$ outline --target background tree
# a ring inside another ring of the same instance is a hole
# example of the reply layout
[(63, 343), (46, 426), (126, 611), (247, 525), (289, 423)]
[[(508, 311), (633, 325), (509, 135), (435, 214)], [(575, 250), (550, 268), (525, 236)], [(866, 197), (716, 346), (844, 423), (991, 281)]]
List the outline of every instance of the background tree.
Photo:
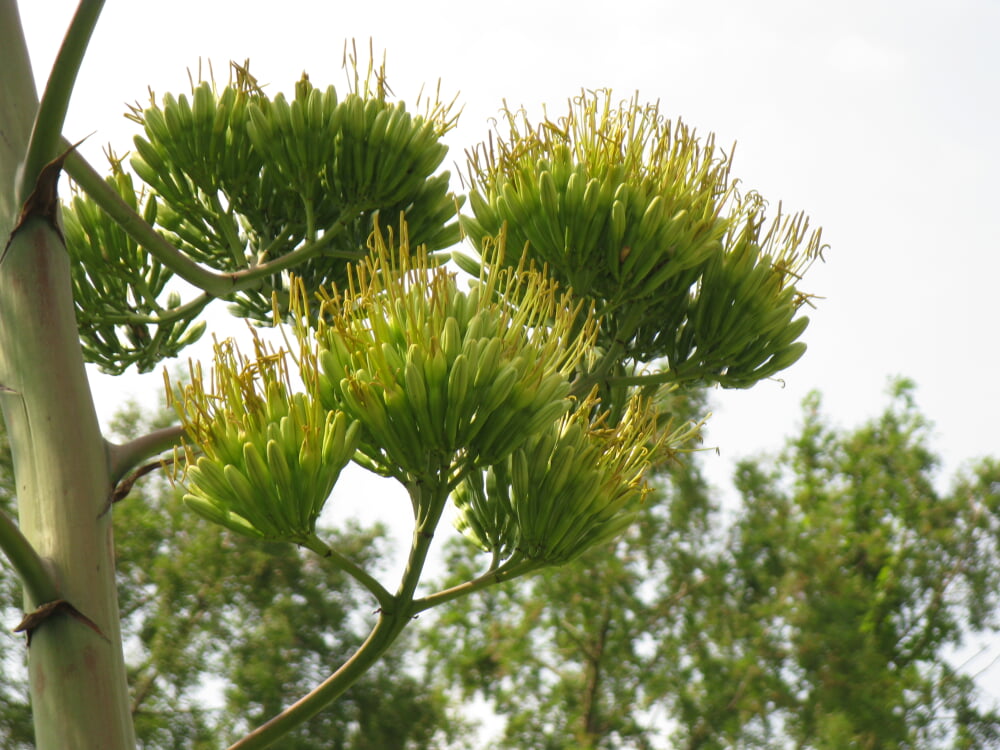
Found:
[[(614, 555), (598, 549), (565, 567), (461, 602), (440, 615), (444, 625), (423, 633), (436, 650), (454, 632), (462, 648), (443, 649), (448, 678), (466, 694), (484, 697), (505, 722), (499, 746), (554, 748), (752, 748), (990, 748), (1000, 738), (1000, 713), (983, 703), (972, 678), (948, 661), (951, 649), (973, 633), (996, 632), (1000, 532), (998, 466), (993, 459), (979, 462), (942, 491), (927, 423), (914, 404), (912, 383), (894, 383), (891, 403), (881, 416), (852, 431), (832, 427), (821, 415), (818, 395), (806, 401), (802, 429), (779, 457), (745, 460), (735, 476), (742, 505), (727, 531), (691, 458), (664, 479), (655, 501), (648, 501), (641, 522), (617, 542)], [(456, 572), (473, 563), (466, 550), (454, 544), (449, 569)]]
[[(692, 621), (687, 637), (720, 640), (711, 633), (733, 633), (729, 663), (743, 666), (728, 673), (732, 703), (753, 727), (810, 747), (992, 747), (1000, 736), (1000, 713), (980, 706), (972, 680), (949, 664), (947, 653), (970, 633), (996, 630), (1000, 530), (997, 462), (985, 460), (954, 480), (948, 491), (939, 490), (938, 460), (929, 447), (929, 426), (915, 405), (912, 382), (898, 381), (892, 387), (892, 400), (884, 414), (852, 432), (835, 429), (821, 417), (817, 395), (806, 401), (801, 435), (792, 440), (776, 466), (750, 461), (741, 464), (736, 477), (744, 508), (726, 547), (733, 552), (724, 562), (732, 593), (729, 607), (717, 602), (710, 615)], [(710, 658), (691, 676), (719, 671)], [(720, 748), (739, 735), (729, 734), (718, 738)]]
[[(78, 70), (103, 2), (82, 0), (39, 101), (13, 0), (0, 0), (4, 138), (0, 142), (0, 402), (12, 448), (19, 523), (0, 517), (0, 545), (24, 582), (32, 709), (38, 748), (131, 748), (134, 736), (111, 537), (115, 502), (130, 490), (129, 472), (166, 451), (178, 449), (187, 509), (274, 552), (295, 544), (367, 590), (374, 611), (370, 634), (355, 652), (308, 694), (235, 742), (232, 750), (267, 747), (324, 710), (385, 655), (417, 614), (481, 589), (573, 559), (623, 533), (638, 518), (646, 473), (697, 436), (697, 425), (672, 423), (657, 407), (664, 392), (713, 384), (746, 388), (794, 363), (804, 353), (801, 276), (822, 250), (803, 215), (765, 217), (765, 201), (755, 193), (735, 190), (728, 154), (636, 99), (616, 103), (609, 92), (584, 93), (571, 101), (566, 115), (534, 126), (523, 113), (507, 113), (508, 130), (471, 154), (468, 216), (458, 216), (465, 197), (450, 194), (442, 136), (455, 124), (450, 105), (435, 98), (411, 113), (391, 96), (381, 69), (359, 73), (355, 55), (347, 93), (315, 86), (305, 74), (288, 94), (265, 92), (245, 65), (233, 65), (230, 85), (192, 79), (190, 94), (155, 96), (129, 113), (142, 130), (127, 166), (109, 150), (113, 174), (103, 180), (60, 132)], [(192, 366), (188, 384), (167, 386), (179, 423), (115, 444), (101, 432), (83, 365), (89, 360), (109, 372), (152, 368), (201, 335), (205, 307), (221, 298), (242, 318), (285, 325), (282, 345), (253, 334), (249, 357), (231, 340), (216, 342), (212, 370)], [(406, 567), (398, 582), (388, 587), (366, 566), (375, 560), (316, 525), (331, 490), (350, 460), (405, 489), (414, 523)], [(492, 554), (483, 572), (446, 591), (421, 590), (423, 568), (445, 507), (453, 499), (467, 539)], [(462, 282), (444, 265), (464, 229), (480, 257), (454, 256), (474, 277)], [(213, 625), (199, 605), (214, 596), (215, 579), (189, 603), (180, 624)], [(61, 211), (56, 191), (63, 168), (79, 192)], [(154, 648), (169, 630), (154, 620), (138, 631)], [(310, 570), (295, 563), (269, 581), (293, 580)], [(142, 584), (171, 590), (152, 563)], [(239, 652), (235, 663), (249, 676), (263, 667)], [(243, 707), (253, 715), (276, 706), (270, 697)], [(162, 681), (154, 679), (139, 703), (149, 708)], [(265, 626), (291, 635), (273, 610)], [(201, 716), (192, 712), (191, 736), (201, 733)]]

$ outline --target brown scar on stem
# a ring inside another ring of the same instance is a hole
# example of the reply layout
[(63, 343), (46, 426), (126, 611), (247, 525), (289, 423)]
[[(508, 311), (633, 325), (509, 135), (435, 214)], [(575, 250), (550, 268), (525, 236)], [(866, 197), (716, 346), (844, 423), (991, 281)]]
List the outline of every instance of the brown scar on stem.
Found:
[(26, 632), (27, 646), (30, 646), (33, 632), (48, 619), (57, 615), (67, 615), (79, 621), (91, 629), (106, 641), (110, 642), (97, 625), (66, 600), (61, 599), (43, 604), (31, 613), (27, 613), (19, 624), (14, 628), (14, 632)]

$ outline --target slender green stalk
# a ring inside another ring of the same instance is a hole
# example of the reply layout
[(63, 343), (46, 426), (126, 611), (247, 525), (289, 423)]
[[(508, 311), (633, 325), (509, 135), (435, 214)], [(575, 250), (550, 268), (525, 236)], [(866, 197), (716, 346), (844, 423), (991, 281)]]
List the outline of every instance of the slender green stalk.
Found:
[(5, 514), (0, 513), (0, 547), (19, 575), (28, 594), (36, 606), (45, 603), (58, 599), (58, 588), (54, 579), (35, 549), (22, 533), (14, 521)]
[(22, 204), (34, 187), (36, 180), (44, 165), (56, 157), (62, 135), (62, 130), (75, 82), (85, 53), (104, 4), (104, 0), (81, 0), (56, 58), (47, 84), (39, 105), (26, 152), (24, 166), (17, 189), (17, 201)]
[(175, 321), (193, 317), (200, 313), (205, 307), (217, 298), (204, 293), (175, 308), (165, 309), (161, 307), (156, 315), (117, 314), (102, 314), (101, 319), (102, 323), (127, 324), (146, 324), (150, 325), (170, 323)]
[(366, 640), (353, 656), (332, 675), (308, 694), (278, 715), (230, 746), (229, 750), (259, 750), (270, 746), (296, 727), (317, 714), (342, 694), (379, 659), (399, 636), (415, 614), (413, 594), (419, 582), (433, 538), (448, 496), (446, 484), (427, 484), (418, 482), (409, 484), (408, 489), (415, 506), (418, 510), (408, 562), (396, 595), (391, 598), (389, 607), (382, 607), (376, 624)]
[(320, 556), (329, 560), (338, 568), (349, 575), (371, 592), (378, 602), (381, 608), (391, 608), (394, 602), (393, 596), (380, 582), (351, 560), (327, 545), (316, 537), (303, 545)]
[(631, 386), (639, 386), (639, 387), (664, 385), (676, 381), (677, 377), (677, 373), (669, 369), (659, 373), (647, 375), (613, 376), (607, 379), (606, 382), (611, 385), (624, 387)]
[(583, 398), (596, 385), (605, 384), (608, 380), (608, 374), (616, 362), (620, 360), (625, 347), (620, 342), (616, 340), (601, 357), (591, 371), (579, 373), (573, 382), (572, 395)]
[(489, 587), (539, 570), (544, 564), (535, 561), (523, 560), (511, 565), (503, 565), (474, 579), (425, 597), (413, 601), (412, 611), (414, 615), (450, 601), (454, 600)]
[[(308, 260), (326, 249), (346, 226), (357, 217), (357, 210), (351, 207), (347, 207), (335, 224), (326, 230), (322, 238), (305, 244), (291, 252), (269, 261), (232, 274), (233, 286), (230, 292), (238, 291), (251, 288), (260, 280), (294, 267)], [(356, 255), (346, 256), (356, 260)]]
[(319, 686), (280, 714), (230, 746), (229, 750), (258, 750), (269, 747), (280, 740), (290, 731), (318, 713), (344, 692), (376, 663), (398, 637), (409, 620), (397, 613), (392, 615), (381, 612), (375, 626), (364, 643), (344, 665)]

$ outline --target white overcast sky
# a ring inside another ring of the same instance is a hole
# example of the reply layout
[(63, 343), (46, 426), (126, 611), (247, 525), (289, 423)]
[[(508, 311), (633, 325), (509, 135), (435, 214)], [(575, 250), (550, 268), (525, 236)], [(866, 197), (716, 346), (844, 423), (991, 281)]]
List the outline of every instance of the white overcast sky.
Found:
[[(446, 97), (458, 92), (464, 111), (459, 128), (449, 136), (451, 162), (483, 138), (503, 99), (537, 115), (543, 102), (555, 112), (581, 88), (610, 87), (624, 98), (636, 92), (726, 145), (738, 141), (734, 175), (789, 211), (806, 210), (830, 246), (825, 264), (814, 267), (802, 288), (821, 297), (804, 337), (810, 351), (784, 375), (785, 386), (766, 382), (748, 392), (717, 392), (707, 442), (722, 452), (704, 457), (719, 482), (735, 458), (779, 447), (798, 422), (800, 400), (813, 388), (823, 393), (827, 410), (846, 427), (880, 412), (889, 375), (905, 375), (917, 381), (919, 404), (936, 425), (936, 444), (950, 472), (975, 455), (1000, 455), (1000, 401), (996, 389), (1000, 215), (996, 177), (1000, 161), (1000, 4), (997, 0), (695, 1), (508, 0), (498, 4), (450, 0), (329, 2), (288, 0), (279, 3), (175, 0), (160, 3), (109, 1), (81, 72), (65, 131), (72, 141), (95, 131), (83, 151), (99, 167), (102, 144), (128, 150), (134, 127), (122, 118), (125, 102), (146, 100), (147, 85), (159, 92), (187, 90), (187, 68), (209, 59), (223, 81), (228, 61), (250, 58), (253, 72), (274, 91), (289, 91), (304, 69), (316, 85), (344, 83), (340, 62), (345, 38), (387, 53), (389, 83), (397, 95), (411, 101), (423, 82), (432, 87), (440, 77)], [(74, 4), (64, 0), (22, 2), (26, 34), (41, 87)], [(100, 415), (108, 419), (125, 392), (152, 399), (162, 380), (155, 374), (116, 382), (94, 375)]]
[[(71, 141), (96, 131), (83, 148), (97, 166), (104, 143), (128, 150), (134, 126), (122, 117), (125, 101), (145, 101), (147, 85), (158, 92), (187, 90), (187, 68), (209, 59), (222, 79), (229, 60), (251, 59), (253, 72), (274, 91), (289, 90), (304, 69), (317, 85), (344, 83), (341, 61), (345, 38), (387, 53), (389, 81), (398, 96), (412, 100), (423, 82), (432, 87), (440, 77), (446, 97), (457, 92), (464, 111), (459, 128), (449, 136), (452, 160), (461, 163), (463, 149), (483, 139), (503, 99), (537, 113), (545, 102), (555, 111), (581, 88), (610, 87), (624, 98), (635, 92), (723, 143), (738, 142), (734, 174), (788, 210), (806, 210), (831, 247), (802, 286), (821, 297), (805, 335), (810, 351), (784, 375), (785, 386), (765, 382), (749, 392), (717, 392), (708, 443), (721, 449), (719, 462), (778, 446), (798, 420), (800, 400), (810, 389), (822, 390), (828, 410), (846, 426), (879, 412), (888, 376), (902, 374), (917, 380), (919, 402), (936, 425), (937, 445), (952, 469), (973, 455), (1000, 454), (996, 331), (1000, 222), (996, 177), (1000, 163), (1000, 4), (995, 0), (799, 2), (770, 0), (565, 2), (512, 0), (496, 4), (436, 0), (350, 3), (285, 0), (281, 3), (173, 0), (168, 4), (108, 2), (80, 75), (65, 131)], [(23, 3), (22, 14), (30, 51), (42, 83), (75, 3), (63, 0)], [(101, 417), (109, 417), (122, 393), (151, 394), (161, 386), (155, 374), (115, 384), (95, 375)]]
[[(937, 445), (951, 470), (973, 455), (1000, 454), (996, 332), (1000, 223), (996, 177), (1000, 163), (1000, 4), (995, 0), (799, 2), (787, 1), (616, 2), (516, 0), (497, 5), (439, 0), (346, 3), (287, 0), (280, 3), (173, 0), (170, 4), (108, 1), (81, 73), (65, 130), (71, 141), (93, 132), (83, 149), (98, 167), (104, 143), (128, 150), (135, 127), (122, 117), (125, 101), (145, 101), (147, 85), (158, 92), (187, 90), (187, 69), (209, 59), (224, 80), (228, 61), (250, 58), (253, 72), (274, 91), (289, 91), (304, 69), (317, 85), (344, 83), (341, 61), (345, 38), (387, 53), (389, 81), (397, 95), (412, 101), (421, 85), (441, 82), (445, 96), (457, 93), (464, 109), (459, 128), (449, 135), (450, 163), (483, 138), (503, 99), (537, 114), (543, 102), (556, 111), (581, 88), (610, 87), (624, 98), (636, 92), (726, 145), (737, 141), (734, 175), (789, 211), (805, 210), (830, 244), (825, 264), (815, 266), (802, 287), (821, 297), (805, 335), (810, 351), (784, 375), (785, 386), (768, 381), (747, 392), (717, 392), (707, 444), (720, 447), (719, 475), (733, 458), (778, 446), (798, 421), (800, 399), (811, 389), (822, 390), (827, 409), (846, 426), (879, 412), (888, 376), (900, 374), (917, 380), (919, 402), (936, 425)], [(66, 0), (23, 3), (22, 18), (41, 86), (75, 3)], [(101, 417), (108, 418), (123, 393), (152, 394), (161, 384), (154, 374), (117, 383), (95, 375)]]

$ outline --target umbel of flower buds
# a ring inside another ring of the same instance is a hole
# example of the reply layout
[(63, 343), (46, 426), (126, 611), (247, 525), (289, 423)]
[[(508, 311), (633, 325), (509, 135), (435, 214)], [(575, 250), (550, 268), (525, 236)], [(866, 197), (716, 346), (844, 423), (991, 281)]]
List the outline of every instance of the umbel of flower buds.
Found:
[[(790, 366), (806, 351), (799, 340), (809, 320), (795, 315), (807, 297), (795, 288), (802, 274), (822, 251), (819, 232), (810, 233), (804, 215), (782, 216), (780, 204), (773, 220), (765, 220), (765, 202), (754, 192), (739, 192), (729, 176), (731, 156), (716, 148), (713, 136), (702, 139), (683, 123), (664, 119), (657, 105), (641, 106), (636, 98), (614, 107), (609, 91), (575, 97), (566, 116), (534, 126), (523, 112), (505, 112), (510, 134), (502, 133), (472, 153), (469, 166), (471, 216), (462, 216), (463, 228), (475, 246), (507, 225), (512, 247), (525, 247), (527, 254), (578, 297), (593, 303), (600, 325), (596, 346), (635, 362), (658, 362), (674, 383), (719, 384), (726, 387), (747, 387)], [(463, 268), (478, 272), (475, 261), (456, 256)]]
[(315, 523), (342, 470), (354, 454), (359, 426), (342, 412), (324, 410), (311, 394), (292, 392), (284, 352), (269, 352), (255, 337), (256, 359), (244, 358), (232, 341), (216, 344), (211, 381), (207, 389), (200, 365), (191, 369), (191, 384), (173, 389), (166, 383), (188, 437), (184, 452), (186, 505), (207, 519), (247, 536), (293, 542), (316, 549)]
[[(397, 252), (390, 252), (389, 242), (377, 231), (373, 236), (373, 260), (356, 268), (347, 290), (338, 290), (322, 303), (315, 335), (305, 314), (300, 319), (299, 334), (313, 358), (317, 399), (327, 410), (342, 411), (361, 424), (358, 461), (375, 472), (407, 482), (418, 480), (454, 484), (469, 471), (502, 461), (532, 435), (543, 432), (570, 409), (570, 376), (592, 344), (596, 328), (591, 319), (542, 273), (521, 263), (463, 291), (446, 267), (432, 267), (424, 253), (409, 254), (404, 235)], [(502, 253), (502, 241), (489, 247), (487, 253)], [(389, 266), (392, 257), (400, 259), (397, 269)]]
[(671, 433), (658, 434), (655, 414), (649, 402), (637, 395), (630, 399), (622, 419), (612, 427), (605, 423), (607, 412), (601, 413), (594, 392), (571, 413), (526, 440), (506, 459), (482, 474), (468, 476), (453, 495), (460, 512), (455, 525), (478, 546), (493, 553), (496, 560), (530, 560), (548, 564), (565, 564), (590, 548), (611, 541), (634, 521), (642, 498), (648, 490), (644, 477), (650, 467), (676, 452), (677, 448), (697, 437), (699, 425), (686, 424)]

